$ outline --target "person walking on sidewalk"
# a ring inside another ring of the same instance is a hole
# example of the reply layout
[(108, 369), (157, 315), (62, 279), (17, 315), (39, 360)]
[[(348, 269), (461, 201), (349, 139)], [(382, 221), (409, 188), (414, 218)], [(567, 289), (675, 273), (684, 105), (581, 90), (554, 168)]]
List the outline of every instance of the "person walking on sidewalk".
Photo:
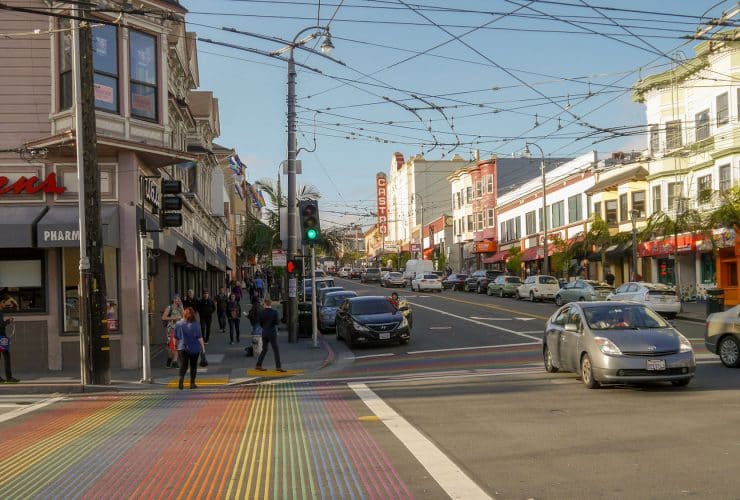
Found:
[(236, 342), (240, 343), (240, 334), (239, 330), (240, 326), (240, 319), (242, 312), (241, 306), (234, 293), (232, 293), (227, 304), (227, 310), (229, 326), (230, 344), (231, 346), (234, 342), (234, 333), (236, 336)]
[(259, 300), (253, 297), (251, 307), (247, 314), (247, 318), (249, 319), (251, 327), (251, 334), (254, 335), (256, 334), (256, 329), (259, 323), (260, 318), (263, 308)]
[(232, 287), (232, 293), (235, 297), (237, 302), (240, 302), (241, 300), (242, 295), (243, 291), (238, 281), (234, 283)]
[(184, 378), (189, 366), (190, 374), (190, 389), (197, 389), (196, 380), (198, 363), (201, 353), (205, 353), (205, 347), (199, 323), (196, 320), (195, 310), (189, 307), (185, 309), (183, 319), (177, 322), (175, 330), (175, 337), (177, 341), (177, 349), (180, 362), (178, 388), (183, 391), (184, 385)]
[(192, 308), (197, 311), (196, 307), (198, 299), (195, 297), (193, 289), (188, 289), (185, 298), (182, 300), (183, 308), (188, 308), (188, 307)]
[(168, 354), (166, 365), (168, 367), (178, 368), (178, 358), (175, 337), (175, 327), (177, 322), (183, 318), (184, 308), (179, 295), (175, 295), (173, 298), (172, 303), (165, 309), (161, 318), (165, 325)]
[(196, 302), (196, 310), (200, 319), (201, 329), (204, 339), (205, 344), (208, 344), (210, 337), (210, 333), (212, 320), (212, 316), (216, 309), (216, 304), (210, 297), (208, 290), (203, 290), (201, 299)]
[(255, 293), (258, 297), (261, 301), (264, 297), (264, 281), (261, 275), (262, 274), (257, 274), (257, 275), (254, 281)]
[(224, 334), (227, 320), (227, 307), (229, 299), (228, 295), (226, 294), (226, 290), (223, 286), (219, 291), (219, 293), (216, 297), (216, 309), (220, 332)]
[(20, 381), (12, 376), (10, 345), (10, 339), (7, 334), (7, 326), (12, 323), (14, 323), (14, 318), (12, 317), (5, 318), (3, 310), (7, 307), (5, 304), (0, 304), (0, 357), (3, 357), (4, 363), (5, 379), (0, 378), (0, 383), (6, 382), (9, 383), (17, 383)]
[(262, 371), (267, 370), (261, 366), (271, 344), (273, 348), (275, 357), (276, 370), (280, 372), (285, 372), (286, 370), (282, 368), (279, 351), (277, 335), (277, 327), (279, 323), (279, 316), (276, 310), (271, 307), (272, 302), (268, 297), (264, 302), (264, 309), (261, 313), (259, 323), (262, 329), (263, 348), (256, 365), (256, 369)]

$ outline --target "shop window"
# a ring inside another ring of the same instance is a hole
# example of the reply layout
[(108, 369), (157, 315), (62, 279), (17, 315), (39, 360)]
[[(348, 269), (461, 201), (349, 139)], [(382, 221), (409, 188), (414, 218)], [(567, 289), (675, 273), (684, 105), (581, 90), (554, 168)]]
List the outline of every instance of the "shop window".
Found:
[(638, 212), (638, 217), (640, 218), (645, 217), (645, 191), (637, 191), (632, 193), (632, 210)]
[(706, 285), (710, 284), (714, 284), (716, 282), (715, 265), (715, 260), (713, 254), (709, 253), (702, 253), (700, 259), (700, 268), (701, 272), (700, 275), (701, 283)]
[(731, 261), (726, 261), (722, 262), (723, 285), (727, 287), (738, 287), (738, 274), (737, 261), (733, 260)]
[(581, 195), (579, 194), (568, 198), (568, 223), (574, 223), (582, 219), (582, 204)]
[(650, 138), (650, 149), (653, 154), (659, 151), (659, 135), (660, 137), (659, 129), (659, 125), (651, 125), (649, 130)]
[(656, 185), (658, 186), (653, 186), (652, 191), (652, 209), (653, 213), (657, 213), (662, 211), (662, 185)]
[(695, 115), (695, 130), (696, 142), (707, 138), (710, 136), (710, 123), (709, 110), (707, 109)]
[(670, 150), (678, 148), (682, 146), (682, 140), (681, 123), (679, 119), (675, 121), (667, 122), (666, 125), (666, 149)]
[(719, 189), (720, 193), (723, 193), (730, 189), (731, 185), (731, 174), (730, 165), (723, 165), (719, 167)]
[(93, 39), (93, 59), (95, 104), (96, 108), (113, 112), (118, 112), (118, 45), (117, 27), (109, 25), (94, 26), (92, 33)]
[(628, 213), (629, 215), (628, 197), (627, 192), (623, 194), (619, 195), (619, 202), (620, 222), (624, 222), (629, 220)]
[(611, 225), (615, 225), (618, 223), (617, 216), (617, 204), (618, 206), (617, 200), (609, 200), (605, 202), (605, 220), (607, 224)]
[(36, 249), (2, 249), (0, 255), (0, 299), (6, 312), (44, 312), (46, 308), (45, 300), (46, 296), (44, 269), (44, 252)]
[[(80, 326), (79, 279), (79, 248), (64, 248), (62, 257), (64, 306), (64, 314), (63, 321), (65, 333), (78, 333)], [(105, 246), (104, 251), (104, 268), (106, 287), (106, 317), (110, 331), (115, 332), (120, 329), (118, 310), (119, 303), (118, 296), (118, 265), (117, 252), (116, 248)]]
[(156, 37), (132, 30), (131, 29), (129, 42), (130, 48), (130, 65), (131, 79), (130, 83), (131, 103), (131, 115), (138, 118), (157, 120), (157, 97), (158, 93), (157, 82), (157, 68)]
[(716, 116), (717, 126), (725, 124), (729, 122), (729, 97), (727, 92), (726, 92), (716, 97)]
[(672, 286), (676, 284), (675, 283), (674, 260), (662, 258), (657, 260), (658, 274), (658, 282), (664, 284)]

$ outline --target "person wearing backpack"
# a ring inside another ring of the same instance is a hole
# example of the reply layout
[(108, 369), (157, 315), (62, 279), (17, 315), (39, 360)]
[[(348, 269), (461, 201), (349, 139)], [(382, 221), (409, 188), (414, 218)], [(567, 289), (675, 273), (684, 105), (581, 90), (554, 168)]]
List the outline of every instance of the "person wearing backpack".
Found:
[(247, 315), (251, 325), (251, 331), (252, 335), (256, 335), (256, 329), (259, 323), (260, 315), (263, 309), (260, 301), (253, 298), (251, 307)]
[(239, 330), (240, 324), (240, 319), (242, 312), (241, 306), (235, 294), (232, 293), (227, 304), (227, 313), (229, 325), (230, 345), (233, 345), (234, 341), (234, 332), (236, 335), (236, 342), (240, 343), (240, 334)]

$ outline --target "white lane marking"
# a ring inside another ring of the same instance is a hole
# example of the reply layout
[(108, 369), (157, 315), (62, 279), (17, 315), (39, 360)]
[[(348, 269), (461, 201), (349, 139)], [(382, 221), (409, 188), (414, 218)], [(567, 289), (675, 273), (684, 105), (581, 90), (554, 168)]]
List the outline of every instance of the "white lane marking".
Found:
[(476, 317), (474, 316), (470, 318), (472, 319), (479, 320), (485, 320), (489, 321), (493, 320), (506, 321), (510, 321), (514, 318), (509, 318), (489, 317)]
[(703, 338), (688, 338), (688, 340), (693, 341), (702, 341), (706, 340), (702, 337)]
[(543, 330), (536, 330), (532, 331), (528, 331), (520, 332), (521, 333), (530, 334), (539, 333), (543, 333)]
[(380, 354), (367, 355), (359, 356), (355, 356), (354, 358), (355, 360), (359, 359), (363, 359), (379, 357), (386, 357), (393, 356), (396, 354), (394, 353), (382, 353)]
[(429, 327), (430, 330), (448, 330), (453, 328), (450, 326), (439, 326), (437, 327)]
[(32, 404), (4, 414), (0, 415), (0, 423), (6, 422), (13, 419), (25, 414), (32, 412), (49, 405), (56, 403), (66, 398), (63, 397), (56, 397), (36, 402)]
[(521, 321), (531, 321), (535, 319), (536, 318), (528, 317), (516, 317), (513, 319)]
[(430, 307), (421, 305), (416, 303), (412, 303), (414, 306), (433, 311), (438, 313), (474, 323), (487, 327), (500, 330), (509, 333), (521, 336), (532, 340), (539, 341), (540, 339), (531, 335), (522, 333), (511, 329), (505, 328), (469, 318), (468, 318)]
[(475, 350), (495, 348), (518, 347), (522, 346), (539, 345), (541, 344), (541, 340), (536, 342), (532, 342), (509, 344), (504, 344), (484, 346), (463, 347), (455, 348), (434, 349), (428, 350), (410, 351), (405, 354), (412, 355), (430, 353), (453, 351)]
[(367, 406), (388, 428), (392, 432), (431, 475), (445, 492), (453, 499), (492, 499), (451, 460), (426, 437), (401, 416), (364, 384), (353, 384), (348, 385)]

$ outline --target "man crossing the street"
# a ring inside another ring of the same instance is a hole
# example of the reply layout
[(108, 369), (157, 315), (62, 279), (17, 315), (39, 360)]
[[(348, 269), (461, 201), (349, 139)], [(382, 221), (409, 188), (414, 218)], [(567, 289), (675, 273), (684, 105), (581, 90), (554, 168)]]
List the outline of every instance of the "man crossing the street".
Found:
[(281, 363), (278, 345), (277, 332), (277, 327), (279, 323), (279, 316), (276, 310), (271, 307), (272, 302), (268, 297), (264, 302), (264, 308), (260, 314), (259, 323), (262, 328), (262, 332), (263, 348), (256, 365), (256, 369), (262, 371), (267, 370), (261, 366), (271, 344), (274, 351), (277, 372), (283, 372), (287, 371), (281, 367)]

